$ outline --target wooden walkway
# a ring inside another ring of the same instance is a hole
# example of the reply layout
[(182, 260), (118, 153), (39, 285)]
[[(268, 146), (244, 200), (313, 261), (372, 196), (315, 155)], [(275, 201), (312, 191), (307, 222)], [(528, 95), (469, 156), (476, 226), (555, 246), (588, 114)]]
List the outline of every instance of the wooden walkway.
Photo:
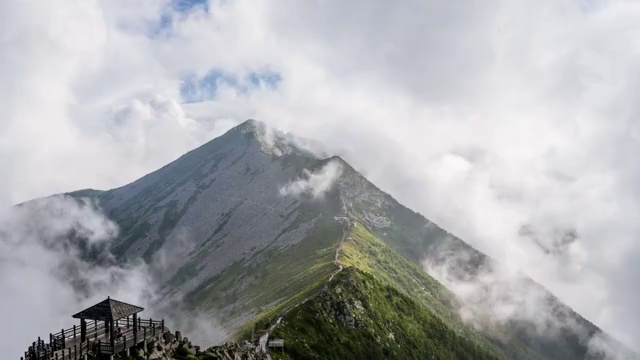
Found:
[(122, 334), (114, 341), (114, 346), (110, 345), (109, 336), (103, 322), (87, 325), (87, 336), (85, 341), (81, 343), (79, 327), (74, 327), (55, 334), (50, 334), (50, 342), (46, 344), (40, 339), (31, 346), (22, 359), (27, 360), (77, 360), (84, 359), (86, 355), (94, 355), (101, 354), (110, 355), (119, 353), (144, 342), (160, 336), (165, 332), (164, 321), (159, 321), (139, 319), (135, 337), (132, 322), (119, 320), (115, 322), (115, 332), (122, 328)]

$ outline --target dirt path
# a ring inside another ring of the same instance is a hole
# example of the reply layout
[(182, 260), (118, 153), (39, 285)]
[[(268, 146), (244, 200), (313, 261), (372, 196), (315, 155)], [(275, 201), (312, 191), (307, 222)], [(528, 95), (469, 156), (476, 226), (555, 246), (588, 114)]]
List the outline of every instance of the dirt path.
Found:
[(343, 226), (343, 230), (341, 238), (339, 243), (336, 249), (336, 252), (334, 258), (334, 263), (338, 268), (329, 278), (327, 282), (327, 284), (332, 281), (335, 275), (336, 275), (341, 272), (344, 268), (342, 264), (340, 264), (339, 259), (340, 252), (342, 249), (343, 244), (346, 239), (347, 236), (349, 224), (348, 223)]
[[(339, 261), (339, 255), (343, 245), (347, 238), (348, 230), (351, 224), (347, 219), (347, 223), (343, 225), (343, 229), (340, 241), (336, 249), (336, 250), (333, 262), (338, 268), (329, 278), (324, 286), (327, 290), (328, 283), (331, 282), (335, 275), (336, 275), (342, 271), (344, 267)], [(266, 353), (268, 358), (270, 358), (268, 346), (268, 339), (270, 335), (280, 323), (284, 314), (280, 316), (276, 323), (271, 325), (267, 332), (259, 339), (259, 346), (262, 351)], [(311, 297), (309, 297), (292, 307), (295, 308), (299, 305), (304, 303)]]

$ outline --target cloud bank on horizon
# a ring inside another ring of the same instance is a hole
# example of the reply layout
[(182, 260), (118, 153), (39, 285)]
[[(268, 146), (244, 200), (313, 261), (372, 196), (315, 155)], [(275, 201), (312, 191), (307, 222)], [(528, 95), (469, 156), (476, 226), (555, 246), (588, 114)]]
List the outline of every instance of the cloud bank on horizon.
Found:
[(640, 256), (640, 226), (635, 218), (640, 209), (640, 163), (634, 159), (640, 151), (640, 108), (637, 104), (640, 19), (640, 3), (613, 0), (471, 1), (464, 4), (428, 0), (393, 3), (364, 0), (316, 2), (261, 0), (160, 1), (28, 0), (0, 3), (0, 169), (0, 204), (4, 206), (41, 196), (88, 187), (107, 188), (122, 185), (165, 164), (247, 118), (256, 118), (281, 129), (319, 140), (394, 197), (505, 264), (530, 274), (574, 309), (629, 345), (640, 343), (640, 270), (635, 263)]

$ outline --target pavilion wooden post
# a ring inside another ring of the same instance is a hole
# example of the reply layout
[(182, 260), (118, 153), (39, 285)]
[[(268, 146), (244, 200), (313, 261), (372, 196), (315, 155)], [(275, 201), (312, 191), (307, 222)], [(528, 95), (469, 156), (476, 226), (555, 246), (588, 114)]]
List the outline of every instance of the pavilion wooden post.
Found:
[(80, 331), (81, 335), (81, 343), (83, 343), (86, 341), (87, 329), (86, 325), (86, 321), (85, 319), (81, 319)]
[(109, 332), (110, 344), (113, 349), (115, 345), (114, 332), (114, 320), (111, 320), (110, 323), (110, 330)]
[(137, 342), (137, 337), (138, 325), (137, 314), (133, 314), (133, 328), (134, 346), (135, 346)]

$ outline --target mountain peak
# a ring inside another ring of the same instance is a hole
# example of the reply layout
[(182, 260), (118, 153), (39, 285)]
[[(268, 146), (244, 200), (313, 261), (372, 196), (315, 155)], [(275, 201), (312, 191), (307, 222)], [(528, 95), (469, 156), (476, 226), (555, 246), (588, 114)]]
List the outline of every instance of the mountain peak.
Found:
[(262, 129), (263, 131), (265, 127), (264, 123), (257, 121), (253, 119), (249, 119), (236, 126), (236, 130), (237, 128), (240, 132), (247, 133), (253, 133), (258, 134)]
[(285, 153), (289, 153), (293, 150), (286, 138), (285, 134), (270, 128), (264, 123), (253, 119), (248, 119), (228, 131), (227, 134), (231, 135), (233, 134), (242, 136), (257, 144), (260, 147), (261, 151), (267, 154), (279, 156)]
[(305, 139), (301, 139), (269, 126), (263, 122), (249, 119), (229, 130), (227, 133), (231, 136), (243, 136), (251, 143), (257, 144), (262, 152), (269, 155), (281, 156), (285, 154), (292, 154), (296, 153), (311, 156), (311, 151), (307, 149), (310, 142)]

